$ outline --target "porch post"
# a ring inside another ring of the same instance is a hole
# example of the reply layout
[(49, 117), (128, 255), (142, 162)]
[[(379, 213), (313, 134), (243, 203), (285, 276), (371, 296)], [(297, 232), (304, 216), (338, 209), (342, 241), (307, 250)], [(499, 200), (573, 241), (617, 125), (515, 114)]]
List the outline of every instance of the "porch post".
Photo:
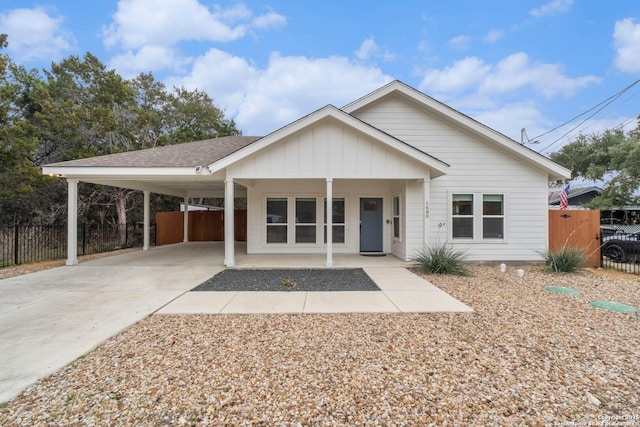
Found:
[(150, 233), (150, 191), (143, 191), (144, 199), (144, 205), (143, 228), (143, 251), (147, 251), (149, 249)]
[(224, 231), (225, 253), (225, 266), (230, 268), (235, 266), (235, 252), (234, 242), (235, 238), (234, 231), (234, 182), (232, 178), (227, 178), (225, 181), (224, 214)]
[(424, 211), (423, 236), (423, 249), (426, 249), (429, 243), (430, 209), (430, 203), (429, 205), (430, 197), (430, 178), (423, 179), (423, 185), (424, 203), (423, 207)]
[(332, 188), (333, 178), (326, 178), (326, 197), (327, 201), (326, 216), (325, 220), (327, 229), (326, 234), (327, 243), (326, 244), (327, 248), (326, 251), (326, 267), (333, 267), (332, 248), (333, 241), (332, 234), (332, 205), (333, 193)]
[(67, 179), (68, 187), (68, 218), (67, 225), (68, 223), (67, 238), (67, 258), (66, 265), (70, 266), (78, 264), (77, 253), (77, 228), (78, 206), (78, 179)]
[(184, 199), (183, 203), (184, 207), (183, 224), (183, 232), (184, 236), (183, 238), (183, 242), (187, 242), (189, 241), (188, 237), (189, 221), (189, 211), (188, 196), (185, 196)]

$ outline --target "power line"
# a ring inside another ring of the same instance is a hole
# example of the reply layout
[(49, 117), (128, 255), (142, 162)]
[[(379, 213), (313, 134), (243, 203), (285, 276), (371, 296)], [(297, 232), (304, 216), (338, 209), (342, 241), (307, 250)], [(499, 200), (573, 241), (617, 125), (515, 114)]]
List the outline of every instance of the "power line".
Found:
[(632, 88), (637, 84), (640, 83), (640, 79), (638, 79), (615, 94), (602, 101), (594, 106), (571, 119), (566, 122), (559, 125), (552, 129), (537, 136), (531, 139), (536, 140), (541, 137), (553, 132), (563, 127), (594, 110), (597, 110), (582, 121), (580, 123), (546, 146), (538, 151), (539, 152), (547, 149), (589, 120)]

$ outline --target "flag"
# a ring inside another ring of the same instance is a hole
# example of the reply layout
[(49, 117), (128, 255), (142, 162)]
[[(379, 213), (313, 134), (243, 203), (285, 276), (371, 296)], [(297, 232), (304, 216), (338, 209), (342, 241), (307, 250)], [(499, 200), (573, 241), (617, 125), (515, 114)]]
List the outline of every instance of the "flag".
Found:
[(568, 207), (568, 198), (570, 187), (568, 184), (565, 189), (560, 193), (560, 210), (566, 210)]

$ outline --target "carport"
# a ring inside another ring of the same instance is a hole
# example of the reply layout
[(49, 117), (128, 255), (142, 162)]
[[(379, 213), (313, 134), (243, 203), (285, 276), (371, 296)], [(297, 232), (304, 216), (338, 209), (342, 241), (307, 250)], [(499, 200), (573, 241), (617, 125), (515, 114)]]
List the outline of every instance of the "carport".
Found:
[[(224, 169), (212, 172), (209, 166), (259, 139), (259, 137), (231, 136), (213, 139), (95, 157), (45, 165), (42, 169), (42, 173), (66, 179), (68, 187), (68, 246), (67, 265), (78, 265), (77, 252), (78, 197), (78, 183), (84, 182), (144, 192), (144, 215), (143, 250), (148, 251), (150, 244), (150, 193), (156, 193), (184, 198), (185, 211), (188, 210), (188, 200), (192, 197), (208, 197), (225, 198), (225, 255), (224, 266), (235, 267), (234, 229), (234, 197), (246, 197), (246, 187), (240, 183), (226, 178)], [(184, 242), (188, 241), (188, 215), (184, 215)]]

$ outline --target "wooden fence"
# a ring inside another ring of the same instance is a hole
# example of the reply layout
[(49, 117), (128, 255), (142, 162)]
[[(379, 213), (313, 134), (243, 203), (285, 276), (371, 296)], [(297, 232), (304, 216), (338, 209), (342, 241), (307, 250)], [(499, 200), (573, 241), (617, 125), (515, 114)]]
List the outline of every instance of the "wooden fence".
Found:
[(566, 247), (584, 249), (588, 257), (584, 266), (593, 267), (601, 267), (600, 211), (596, 210), (549, 210), (549, 251), (556, 251)]
[[(216, 211), (189, 211), (188, 226), (188, 241), (224, 241), (224, 211), (218, 210)], [(184, 240), (184, 212), (158, 212), (156, 215), (156, 246), (182, 242)], [(234, 215), (234, 232), (236, 241), (246, 241), (247, 231), (247, 210), (235, 210)]]

